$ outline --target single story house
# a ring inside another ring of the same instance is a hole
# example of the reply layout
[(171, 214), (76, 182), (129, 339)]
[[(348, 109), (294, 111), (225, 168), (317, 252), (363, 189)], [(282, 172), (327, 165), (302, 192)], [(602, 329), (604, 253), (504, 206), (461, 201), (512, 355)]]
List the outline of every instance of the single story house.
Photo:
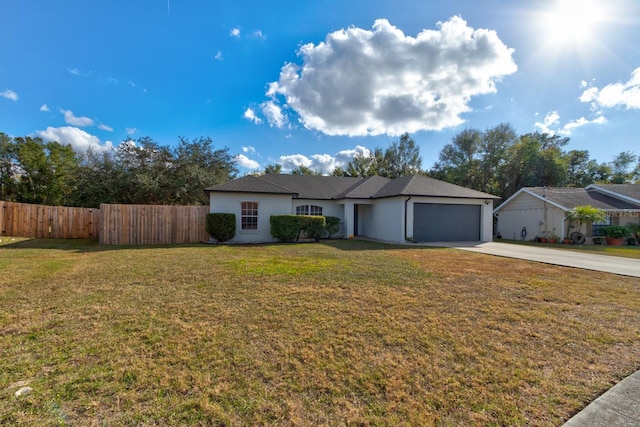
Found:
[[(573, 231), (579, 231), (588, 237), (601, 235), (600, 228), (607, 225), (623, 225), (640, 222), (640, 185), (634, 184), (594, 184), (583, 188), (527, 187), (521, 189), (494, 210), (496, 218), (496, 232), (506, 239), (529, 240), (550, 232), (561, 238), (569, 236)], [(607, 218), (604, 222), (595, 224), (583, 224), (581, 230), (577, 230), (578, 224), (571, 224), (567, 216), (570, 210), (578, 206), (588, 205), (601, 209), (607, 213)]]
[(493, 202), (498, 197), (438, 180), (419, 174), (393, 179), (377, 176), (365, 178), (277, 174), (267, 174), (260, 176), (247, 176), (204, 189), (210, 196), (210, 213), (235, 213), (237, 222), (237, 233), (231, 242), (270, 242), (275, 241), (270, 232), (270, 219), (272, 215), (289, 214), (335, 216), (341, 219), (341, 237), (364, 236), (383, 241), (401, 243), (409, 241), (423, 242), (446, 241), (492, 241), (493, 212)]

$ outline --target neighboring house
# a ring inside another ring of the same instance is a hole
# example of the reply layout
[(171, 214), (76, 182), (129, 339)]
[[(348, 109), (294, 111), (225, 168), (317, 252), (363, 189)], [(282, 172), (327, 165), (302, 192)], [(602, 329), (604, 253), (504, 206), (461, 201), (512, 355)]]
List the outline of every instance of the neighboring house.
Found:
[[(493, 211), (497, 221), (496, 231), (503, 237), (507, 239), (530, 240), (538, 236), (542, 236), (549, 231), (561, 238), (568, 236), (574, 231), (580, 231), (588, 237), (601, 235), (599, 229), (607, 225), (623, 225), (640, 222), (640, 185), (630, 184), (607, 184), (605, 185), (591, 185), (585, 188), (569, 188), (527, 187), (521, 189)], [(584, 224), (581, 230), (577, 230), (578, 224), (571, 224), (567, 216), (568, 212), (575, 207), (588, 205), (601, 209), (607, 213), (607, 218), (603, 223), (595, 224)]]
[(274, 174), (248, 176), (204, 189), (210, 195), (210, 213), (235, 213), (237, 221), (237, 230), (232, 242), (270, 242), (275, 241), (270, 232), (270, 219), (271, 215), (290, 214), (334, 216), (341, 219), (341, 236), (364, 236), (383, 241), (402, 243), (409, 241), (429, 242), (438, 241), (492, 241), (493, 202), (498, 197), (420, 175), (415, 175), (394, 179), (375, 176), (367, 178)]

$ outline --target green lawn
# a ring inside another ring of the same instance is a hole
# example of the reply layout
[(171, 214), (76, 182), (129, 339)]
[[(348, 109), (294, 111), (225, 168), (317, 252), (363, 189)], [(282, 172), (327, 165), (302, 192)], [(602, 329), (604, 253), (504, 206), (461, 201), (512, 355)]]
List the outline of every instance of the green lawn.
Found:
[[(447, 249), (393, 246), (363, 241), (325, 241), (320, 243), (230, 246), (198, 245), (142, 247), (102, 247), (90, 241), (8, 240), (2, 236), (0, 245), (0, 425), (501, 425), (559, 425), (616, 382), (640, 368), (640, 279), (577, 270)], [(16, 399), (14, 392), (25, 384), (34, 391)]]

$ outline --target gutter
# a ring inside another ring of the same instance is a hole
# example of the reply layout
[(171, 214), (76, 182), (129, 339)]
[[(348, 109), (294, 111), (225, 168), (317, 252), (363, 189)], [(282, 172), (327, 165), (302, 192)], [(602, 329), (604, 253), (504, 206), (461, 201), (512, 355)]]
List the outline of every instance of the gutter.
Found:
[(407, 234), (407, 211), (408, 203), (412, 198), (410, 195), (406, 201), (405, 199), (404, 214), (404, 237), (406, 241), (409, 241)]

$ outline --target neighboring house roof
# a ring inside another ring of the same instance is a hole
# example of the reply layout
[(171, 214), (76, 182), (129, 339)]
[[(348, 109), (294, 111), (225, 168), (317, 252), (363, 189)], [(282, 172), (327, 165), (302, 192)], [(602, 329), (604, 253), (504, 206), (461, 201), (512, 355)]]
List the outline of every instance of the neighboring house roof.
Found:
[(640, 184), (593, 184), (586, 187), (587, 190), (592, 189), (614, 196), (633, 203), (640, 204)]
[(393, 179), (377, 176), (361, 178), (307, 175), (268, 174), (260, 176), (248, 176), (204, 189), (208, 192), (235, 192), (256, 193), (291, 194), (294, 198), (323, 200), (353, 198), (380, 198), (398, 196), (418, 196), (441, 197), (498, 199), (497, 196), (469, 189), (422, 175), (414, 175)]
[(508, 205), (510, 201), (523, 193), (528, 194), (541, 200), (544, 200), (566, 211), (568, 211), (578, 206), (582, 206), (589, 205), (607, 211), (640, 210), (640, 204), (631, 203), (601, 192), (594, 188), (568, 188), (546, 187), (526, 187), (521, 189), (493, 211), (498, 212)]

